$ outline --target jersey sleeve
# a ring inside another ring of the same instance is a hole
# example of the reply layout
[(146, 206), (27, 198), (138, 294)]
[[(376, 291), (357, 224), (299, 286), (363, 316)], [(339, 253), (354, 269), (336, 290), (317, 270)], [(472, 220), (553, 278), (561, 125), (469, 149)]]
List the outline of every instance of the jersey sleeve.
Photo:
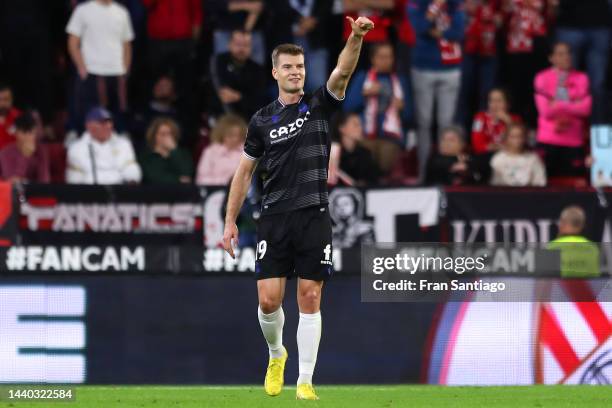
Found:
[(264, 140), (260, 132), (257, 128), (254, 123), (254, 118), (252, 118), (249, 124), (245, 141), (243, 154), (248, 158), (252, 160), (256, 160), (260, 159), (263, 155), (265, 147)]
[(328, 88), (326, 84), (318, 89), (314, 92), (313, 96), (319, 103), (328, 113), (332, 113), (340, 109), (342, 105), (344, 98), (339, 98), (332, 93)]

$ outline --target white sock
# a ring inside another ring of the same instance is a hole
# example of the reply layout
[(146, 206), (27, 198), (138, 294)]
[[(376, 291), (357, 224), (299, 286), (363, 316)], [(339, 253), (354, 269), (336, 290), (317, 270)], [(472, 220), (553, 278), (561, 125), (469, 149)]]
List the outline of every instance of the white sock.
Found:
[(319, 344), (321, 333), (321, 314), (319, 312), (312, 314), (300, 313), (300, 317), (297, 332), (297, 340), (299, 359), (299, 376), (297, 384), (311, 384), (314, 370), (316, 363)]
[(258, 308), (258, 316), (261, 329), (269, 348), (270, 357), (275, 358), (283, 357), (284, 348), (282, 344), (282, 336), (285, 317), (281, 306), (277, 310), (269, 314), (264, 314), (260, 308)]

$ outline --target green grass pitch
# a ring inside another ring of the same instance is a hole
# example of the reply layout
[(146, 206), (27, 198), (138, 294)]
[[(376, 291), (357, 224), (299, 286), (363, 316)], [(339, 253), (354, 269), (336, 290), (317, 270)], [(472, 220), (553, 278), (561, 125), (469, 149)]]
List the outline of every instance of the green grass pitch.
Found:
[(167, 407), (186, 408), (260, 408), (302, 407), (331, 408), (348, 407), (352, 408), (437, 407), (513, 407), (527, 408), (532, 407), (589, 407), (612, 407), (612, 386), (534, 386), (512, 387), (447, 387), (420, 385), (394, 386), (382, 385), (378, 386), (318, 386), (316, 389), (321, 399), (317, 401), (295, 401), (295, 387), (287, 386), (279, 397), (270, 397), (265, 395), (261, 386), (229, 386), (225, 387), (201, 386), (76, 386), (76, 401), (68, 402), (0, 402), (0, 407), (23, 408), (61, 407), (74, 408), (163, 408)]

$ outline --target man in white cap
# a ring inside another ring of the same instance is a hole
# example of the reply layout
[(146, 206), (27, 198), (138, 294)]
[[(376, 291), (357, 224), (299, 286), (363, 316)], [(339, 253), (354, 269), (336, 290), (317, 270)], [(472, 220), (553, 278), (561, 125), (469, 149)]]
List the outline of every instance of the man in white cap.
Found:
[(135, 158), (134, 150), (129, 140), (114, 133), (112, 115), (105, 108), (97, 107), (89, 111), (86, 118), (86, 131), (79, 140), (73, 143), (68, 150), (66, 182), (73, 184), (111, 184), (138, 183), (142, 179), (141, 170)]

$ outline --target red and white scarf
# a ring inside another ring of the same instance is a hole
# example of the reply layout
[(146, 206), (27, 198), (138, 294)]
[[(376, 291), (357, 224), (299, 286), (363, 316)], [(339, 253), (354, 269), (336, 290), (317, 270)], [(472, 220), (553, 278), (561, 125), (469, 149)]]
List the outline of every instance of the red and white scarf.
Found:
[[(444, 65), (456, 65), (460, 63), (462, 59), (462, 52), (460, 43), (440, 38), (438, 41), (438, 45), (441, 55), (441, 60)], [(435, 2), (431, 2), (426, 13), (434, 15), (435, 19), (434, 23), (437, 29), (441, 32), (448, 30), (451, 24), (451, 17), (449, 16), (446, 3), (439, 4)]]
[[(401, 84), (396, 74), (392, 73), (390, 74), (392, 94), (389, 105), (386, 110), (383, 122), (383, 130), (386, 135), (399, 139), (402, 137), (402, 131), (400, 115), (398, 110), (394, 108), (392, 101), (396, 98), (403, 100), (404, 96)], [(365, 119), (365, 129), (367, 137), (371, 139), (376, 138), (377, 134), (379, 102), (379, 95), (375, 95), (367, 97), (364, 115)], [(377, 80), (377, 74), (374, 69), (370, 69), (367, 74), (363, 87), (364, 90), (369, 89)]]
[(529, 53), (533, 51), (534, 39), (536, 37), (546, 35), (546, 22), (544, 18), (544, 2), (541, 0), (533, 0), (529, 1), (521, 0), (512, 0), (507, 2), (505, 11), (508, 16), (507, 33), (507, 51), (510, 53)]

